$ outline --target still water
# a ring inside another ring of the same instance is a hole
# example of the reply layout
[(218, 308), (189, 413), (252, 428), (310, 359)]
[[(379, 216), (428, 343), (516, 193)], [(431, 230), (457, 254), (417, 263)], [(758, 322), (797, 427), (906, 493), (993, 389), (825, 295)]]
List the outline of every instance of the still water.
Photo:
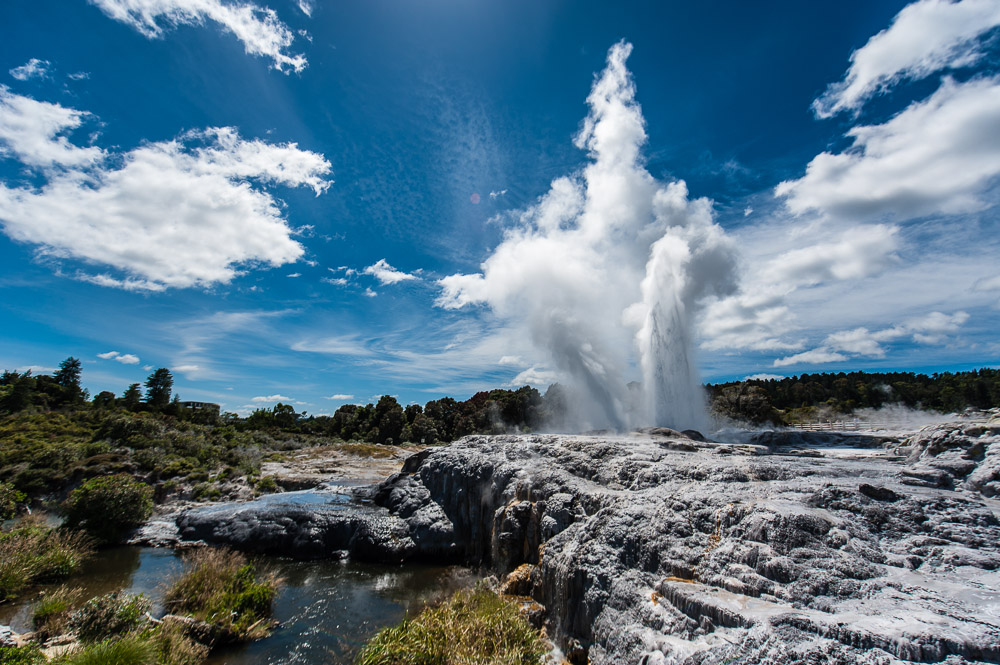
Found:
[[(399, 621), (408, 613), (412, 615), (428, 604), (475, 582), (475, 572), (463, 567), (415, 565), (395, 566), (335, 561), (299, 561), (262, 557), (257, 560), (259, 566), (275, 572), (285, 581), (275, 602), (275, 618), (281, 624), (269, 638), (243, 646), (216, 651), (208, 662), (213, 665), (344, 665), (351, 663), (361, 645), (381, 628)], [(144, 593), (154, 601), (154, 614), (162, 613), (162, 598), (165, 583), (183, 569), (182, 557), (171, 550), (145, 547), (122, 547), (102, 551), (77, 575), (66, 582), (70, 586), (83, 588), (84, 599), (123, 588), (132, 593)], [(31, 598), (21, 603), (0, 606), (0, 622), (20, 632), (30, 630)]]

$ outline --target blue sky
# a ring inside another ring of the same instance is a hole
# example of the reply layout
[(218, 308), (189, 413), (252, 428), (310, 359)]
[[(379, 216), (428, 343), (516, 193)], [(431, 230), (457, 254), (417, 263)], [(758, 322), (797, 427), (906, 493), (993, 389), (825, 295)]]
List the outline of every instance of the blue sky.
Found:
[[(624, 381), (642, 378), (643, 315), (657, 284), (677, 290), (703, 381), (855, 369), (956, 370), (1000, 363), (1000, 240), (996, 208), (1000, 155), (1000, 4), (995, 0), (895, 2), (546, 2), (247, 0), (7, 0), (0, 16), (0, 367), (46, 371), (70, 354), (83, 359), (85, 386), (118, 393), (159, 366), (171, 367), (181, 398), (212, 400), (240, 413), (281, 400), (314, 414), (386, 393), (405, 403), (505, 386), (579, 380), (586, 347)], [(652, 256), (670, 249), (681, 267), (652, 279)]]

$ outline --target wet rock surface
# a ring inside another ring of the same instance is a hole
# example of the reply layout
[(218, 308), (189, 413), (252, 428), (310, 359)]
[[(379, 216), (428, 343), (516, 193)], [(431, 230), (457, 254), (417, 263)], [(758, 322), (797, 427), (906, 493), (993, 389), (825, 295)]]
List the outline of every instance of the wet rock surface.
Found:
[(574, 663), (793, 663), (1000, 662), (1000, 503), (996, 499), (1000, 453), (1000, 424), (933, 426), (905, 438), (856, 441), (797, 433), (732, 443), (711, 443), (683, 433), (653, 430), (627, 437), (550, 435), (473, 437), (410, 457), (400, 472), (380, 484), (351, 491), (354, 501), (333, 506), (277, 505), (187, 512), (177, 521), (183, 536), (260, 550), (319, 556), (348, 551), (354, 557), (387, 561), (425, 558), (479, 562), (504, 577), (512, 593), (533, 599)]

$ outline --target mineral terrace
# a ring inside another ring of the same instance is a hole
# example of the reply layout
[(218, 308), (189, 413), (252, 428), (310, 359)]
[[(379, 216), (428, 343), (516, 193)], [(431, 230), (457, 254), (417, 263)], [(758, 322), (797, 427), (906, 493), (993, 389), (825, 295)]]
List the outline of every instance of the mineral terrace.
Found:
[(176, 520), (183, 538), (302, 556), (347, 556), (377, 561), (448, 560), (481, 564), (501, 578), (504, 591), (522, 597), (534, 620), (544, 623), (571, 662), (720, 664), (727, 663), (895, 663), (899, 662), (1000, 663), (1000, 456), (1000, 423), (939, 425), (902, 437), (777, 432), (746, 437), (743, 443), (713, 443), (664, 428), (627, 436), (522, 435), (466, 438), (446, 447), (428, 449), (406, 460), (403, 471), (376, 485), (353, 490), (351, 500), (325, 504), (255, 503), (188, 511)]

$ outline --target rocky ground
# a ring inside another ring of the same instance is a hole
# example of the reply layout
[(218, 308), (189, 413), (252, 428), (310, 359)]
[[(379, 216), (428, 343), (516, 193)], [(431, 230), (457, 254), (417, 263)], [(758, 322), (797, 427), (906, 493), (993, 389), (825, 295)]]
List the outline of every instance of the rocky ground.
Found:
[(737, 443), (714, 443), (664, 428), (626, 436), (527, 435), (466, 438), (446, 447), (425, 450), (407, 459), (400, 473), (367, 488), (337, 490), (240, 505), (188, 510), (175, 520), (181, 539), (230, 544), (251, 550), (389, 561), (428, 559), (482, 563), (503, 579), (505, 592), (532, 598), (535, 618), (546, 623), (571, 662), (709, 665), (728, 663), (895, 663), (899, 662), (1000, 663), (1000, 422), (929, 426), (907, 437), (793, 432), (743, 436)]

